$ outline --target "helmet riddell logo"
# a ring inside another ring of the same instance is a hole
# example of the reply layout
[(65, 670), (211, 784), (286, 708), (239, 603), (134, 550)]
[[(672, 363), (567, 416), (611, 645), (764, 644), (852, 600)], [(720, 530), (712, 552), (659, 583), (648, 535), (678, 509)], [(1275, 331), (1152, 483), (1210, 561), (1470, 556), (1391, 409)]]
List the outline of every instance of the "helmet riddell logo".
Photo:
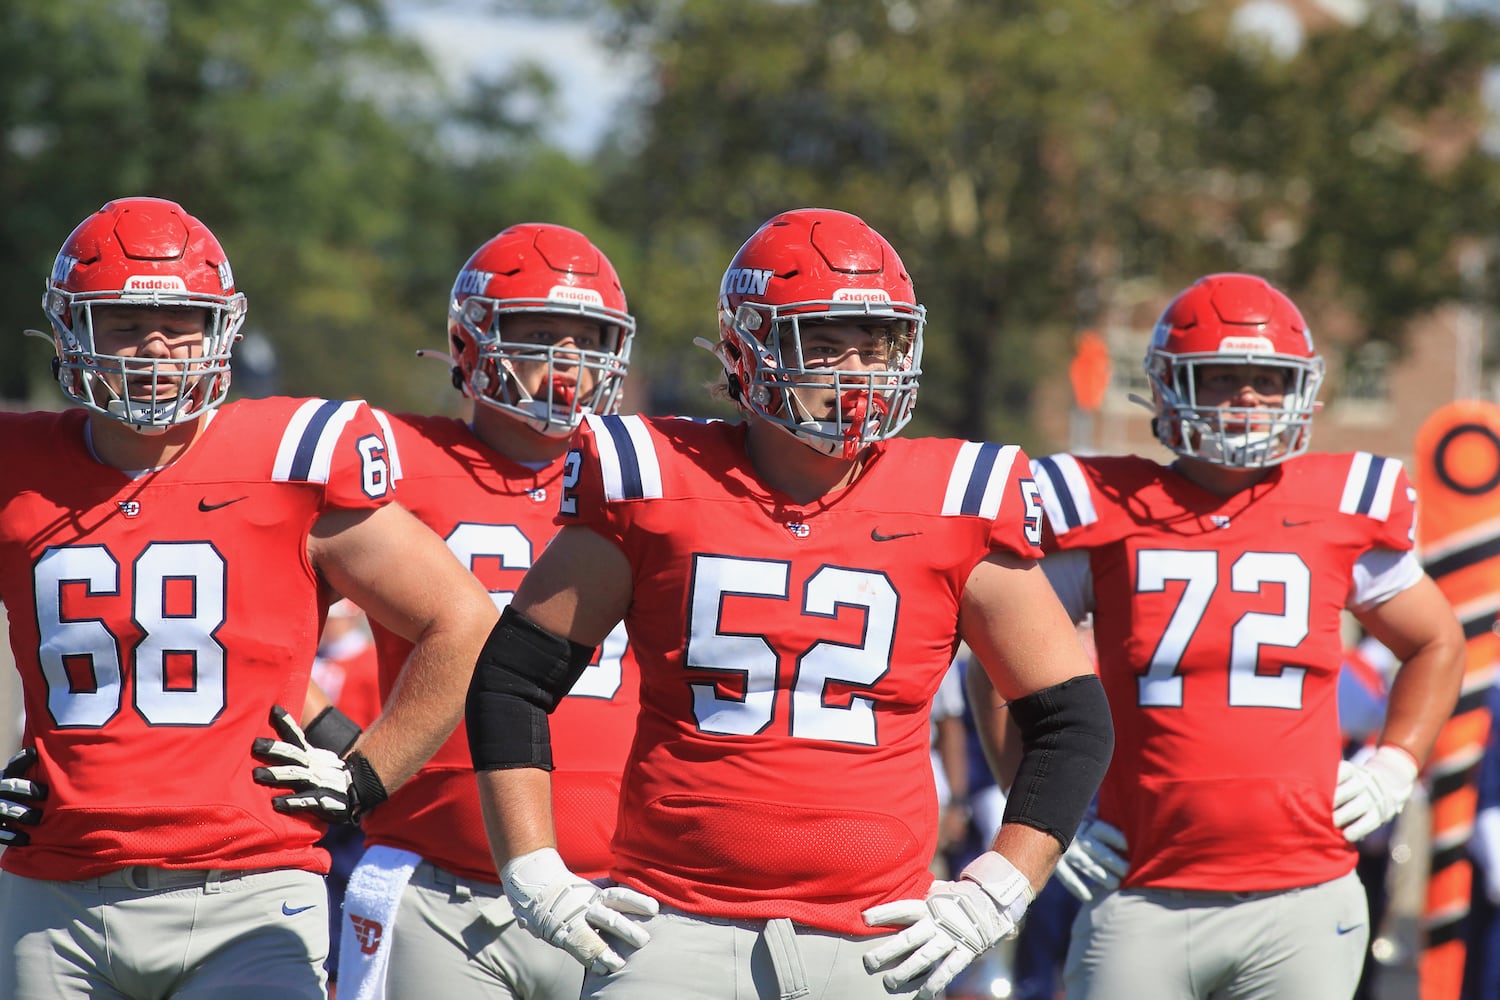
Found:
[(603, 297), (597, 290), (563, 285), (554, 285), (549, 290), (547, 297), (549, 301), (556, 301), (591, 305), (603, 307), (604, 303)]
[(186, 284), (180, 276), (172, 275), (132, 275), (126, 278), (123, 288), (128, 292), (145, 292), (164, 291), (187, 292)]
[(841, 288), (833, 292), (832, 301), (837, 302), (890, 302), (890, 296), (884, 289), (871, 289)]
[(1275, 346), (1269, 338), (1263, 337), (1228, 336), (1221, 339), (1219, 346), (1220, 351), (1229, 352), (1275, 353)]
[(731, 268), (726, 271), (721, 284), (721, 295), (729, 294), (764, 295), (774, 272), (770, 269), (744, 268)]

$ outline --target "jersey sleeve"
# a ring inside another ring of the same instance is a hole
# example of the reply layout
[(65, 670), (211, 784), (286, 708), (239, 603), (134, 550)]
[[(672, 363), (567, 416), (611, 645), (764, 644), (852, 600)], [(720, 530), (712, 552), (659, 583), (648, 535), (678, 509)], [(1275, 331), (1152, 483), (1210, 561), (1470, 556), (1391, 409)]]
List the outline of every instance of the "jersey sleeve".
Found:
[(344, 401), (308, 399), (296, 408), (284, 431), (276, 455), (272, 477), (274, 481), (314, 483), (323, 486), (325, 509), (369, 510), (380, 507), (393, 500), (390, 461), (384, 430), (367, 404), (359, 400)]
[(1367, 519), (1370, 536), (1370, 547), (1407, 551), (1414, 549), (1416, 494), (1400, 460), (1357, 451), (1352, 455), (1339, 502), (1339, 513)]
[(640, 416), (607, 416), (589, 415), (574, 433), (563, 473), (563, 489), (555, 522), (558, 526), (583, 525), (617, 544), (622, 544), (624, 529), (622, 506), (625, 502), (662, 497), (661, 472), (650, 432)]
[(1045, 519), (1042, 547), (1049, 554), (1079, 547), (1086, 541), (1091, 527), (1099, 522), (1099, 514), (1095, 507), (1088, 477), (1082, 463), (1071, 454), (1059, 453), (1034, 460), (1030, 466), (1040, 492)]
[(942, 512), (945, 516), (966, 515), (988, 518), (991, 523), (989, 545), (991, 551), (1001, 551), (1029, 559), (1040, 559), (1044, 516), (1040, 497), (1026, 454), (1018, 446), (964, 441), (955, 457), (943, 499)]

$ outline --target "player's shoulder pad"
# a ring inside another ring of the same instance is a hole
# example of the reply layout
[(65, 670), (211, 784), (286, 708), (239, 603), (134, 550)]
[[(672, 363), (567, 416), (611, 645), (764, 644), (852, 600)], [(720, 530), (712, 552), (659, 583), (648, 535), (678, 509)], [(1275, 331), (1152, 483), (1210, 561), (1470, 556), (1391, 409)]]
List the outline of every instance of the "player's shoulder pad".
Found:
[[(360, 400), (341, 401), (313, 398), (302, 401), (295, 409), (283, 432), (276, 454), (272, 476), (273, 481), (328, 483), (336, 446), (348, 424), (366, 404)], [(389, 433), (388, 421), (383, 430)]]
[(1031, 464), (1032, 473), (1038, 483), (1045, 515), (1055, 534), (1060, 535), (1096, 522), (1098, 515), (1083, 467), (1075, 456), (1067, 453), (1058, 453), (1033, 460)]
[(1390, 517), (1397, 488), (1404, 481), (1403, 464), (1400, 460), (1361, 451), (1345, 456), (1349, 462), (1338, 507), (1339, 513), (1366, 516), (1378, 521), (1386, 521)]
[(993, 520), (998, 516), (1005, 494), (1005, 489), (1015, 470), (1027, 476), (1027, 469), (1014, 470), (1017, 458), (1023, 455), (1019, 446), (985, 442), (961, 441), (953, 457), (940, 511), (943, 516), (975, 516)]
[(655, 443), (644, 419), (639, 415), (606, 415), (590, 414), (585, 417), (585, 426), (595, 442), (604, 500), (616, 501), (662, 498), (662, 471)]
[(1117, 497), (1129, 497), (1159, 481), (1162, 471), (1160, 464), (1138, 455), (1095, 455), (1082, 457), (1067, 453), (1057, 453), (1032, 460), (1031, 468), (1041, 494), (1045, 515), (1055, 535), (1062, 536), (1100, 521), (1101, 513), (1095, 497), (1103, 498), (1106, 507), (1111, 507)]

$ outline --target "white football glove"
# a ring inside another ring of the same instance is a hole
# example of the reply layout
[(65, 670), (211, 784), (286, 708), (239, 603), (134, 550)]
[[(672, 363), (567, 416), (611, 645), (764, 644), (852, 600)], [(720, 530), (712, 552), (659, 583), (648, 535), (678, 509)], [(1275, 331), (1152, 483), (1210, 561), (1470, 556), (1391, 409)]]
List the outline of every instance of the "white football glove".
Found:
[(620, 970), (625, 963), (598, 932), (606, 931), (638, 950), (651, 938), (644, 925), (625, 916), (654, 916), (659, 910), (658, 900), (622, 886), (602, 888), (570, 871), (554, 848), (543, 848), (510, 860), (501, 871), (502, 885), (520, 924), (537, 937), (568, 952), (584, 966), (602, 975)]
[(1129, 863), (1124, 854), (1128, 849), (1124, 834), (1118, 829), (1098, 819), (1086, 819), (1056, 866), (1054, 875), (1072, 895), (1084, 902), (1090, 902), (1097, 894), (1117, 889), (1122, 878), (1128, 873)]
[(271, 722), (283, 739), (256, 738), (252, 747), (253, 755), (273, 765), (253, 768), (253, 779), (259, 784), (288, 787), (291, 791), (273, 798), (273, 806), (278, 812), (293, 814), (312, 812), (329, 823), (357, 823), (362, 815), (387, 798), (386, 789), (364, 755), (355, 750), (344, 759), (332, 751), (312, 746), (294, 718), (282, 706), (272, 706)]
[(1412, 793), (1418, 773), (1418, 764), (1407, 752), (1392, 744), (1382, 744), (1372, 752), (1356, 754), (1353, 759), (1340, 762), (1333, 802), (1333, 823), (1344, 832), (1346, 840), (1356, 843), (1392, 819), (1400, 812)]
[(29, 834), (19, 826), (35, 826), (40, 822), (42, 811), (37, 804), (48, 796), (47, 785), (21, 777), (37, 762), (38, 754), (34, 748), (24, 747), (14, 755), (0, 774), (0, 845), (7, 847), (24, 847), (30, 842)]
[(866, 969), (872, 973), (898, 959), (901, 963), (881, 978), (887, 990), (893, 991), (926, 974), (916, 995), (919, 1000), (933, 1000), (971, 962), (1001, 940), (1015, 934), (1020, 919), (1035, 896), (1026, 878), (1004, 856), (989, 850), (965, 867), (958, 881), (934, 881), (924, 899), (899, 900), (865, 909), (863, 919), (871, 926), (906, 926), (905, 930), (882, 940), (862, 956)]

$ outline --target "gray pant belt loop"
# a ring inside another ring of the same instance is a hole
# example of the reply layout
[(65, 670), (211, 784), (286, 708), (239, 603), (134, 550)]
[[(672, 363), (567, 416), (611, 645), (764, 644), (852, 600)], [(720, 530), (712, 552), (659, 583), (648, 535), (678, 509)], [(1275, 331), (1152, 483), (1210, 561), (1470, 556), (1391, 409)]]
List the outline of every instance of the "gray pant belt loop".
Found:
[(167, 869), (140, 865), (126, 867), (89, 879), (78, 880), (73, 883), (86, 889), (125, 888), (143, 891), (163, 890), (192, 887), (200, 887), (211, 894), (221, 891), (221, 884), (237, 880), (243, 877), (268, 871), (273, 869), (230, 870), (214, 869)]
[(779, 1000), (798, 1000), (810, 993), (806, 972), (797, 946), (796, 933), (792, 921), (786, 918), (776, 918), (767, 921), (762, 934), (769, 951), (779, 990)]

